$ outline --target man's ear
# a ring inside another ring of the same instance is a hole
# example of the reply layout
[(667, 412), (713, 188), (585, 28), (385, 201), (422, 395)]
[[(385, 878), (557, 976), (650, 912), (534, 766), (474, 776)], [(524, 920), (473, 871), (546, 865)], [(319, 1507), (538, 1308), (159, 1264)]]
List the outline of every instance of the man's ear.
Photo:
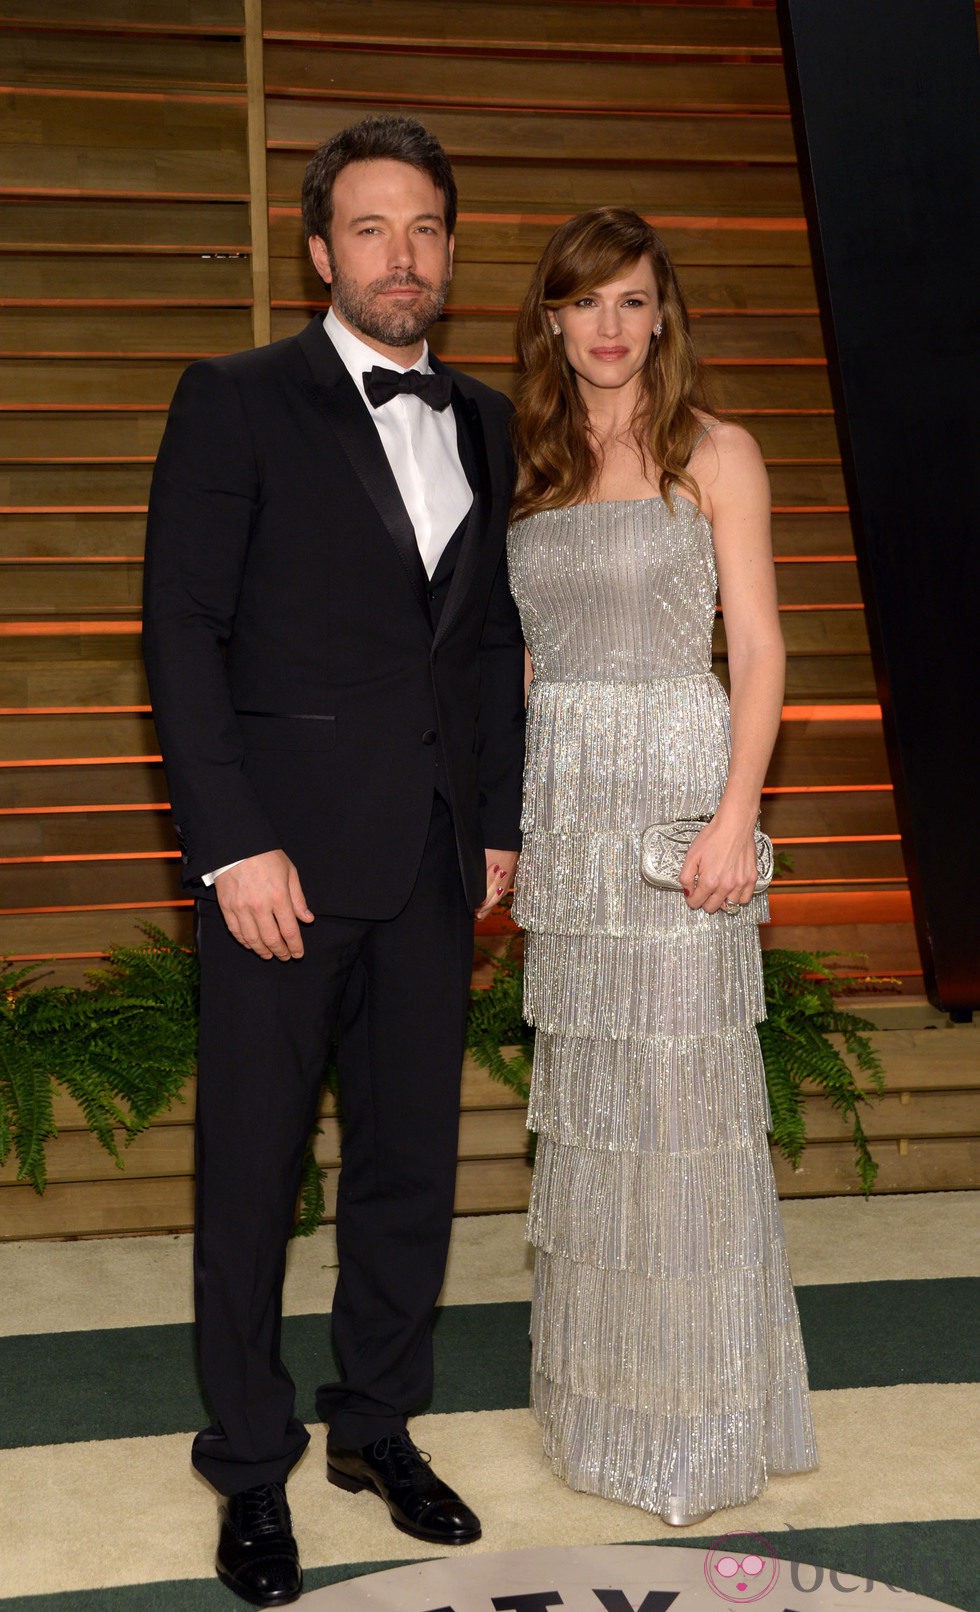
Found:
[(454, 257), (454, 253), (455, 239), (454, 235), (450, 235), (448, 239), (448, 246), (449, 266), (450, 278), (452, 277)]
[(329, 252), (325, 241), (319, 236), (308, 237), (308, 248), (311, 259), (321, 279), (328, 285), (332, 283), (332, 268), (330, 263)]

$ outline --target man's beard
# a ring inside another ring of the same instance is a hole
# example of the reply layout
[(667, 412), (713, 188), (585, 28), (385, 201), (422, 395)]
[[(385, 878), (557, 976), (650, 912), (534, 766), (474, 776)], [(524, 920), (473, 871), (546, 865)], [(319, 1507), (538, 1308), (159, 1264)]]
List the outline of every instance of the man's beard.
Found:
[[(418, 342), (442, 314), (450, 282), (449, 274), (436, 286), (409, 271), (372, 282), (363, 290), (348, 276), (332, 265), (331, 301), (349, 325), (364, 335), (391, 347), (409, 347)], [(395, 288), (410, 287), (424, 293), (410, 308), (376, 301), (379, 294)]]

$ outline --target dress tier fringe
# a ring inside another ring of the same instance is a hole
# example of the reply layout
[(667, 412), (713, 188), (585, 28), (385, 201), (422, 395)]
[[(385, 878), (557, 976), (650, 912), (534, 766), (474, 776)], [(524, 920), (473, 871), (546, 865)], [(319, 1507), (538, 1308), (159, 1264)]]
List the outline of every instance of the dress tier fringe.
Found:
[(537, 1027), (529, 1123), (539, 1137), (528, 1225), (536, 1253), (532, 1327), (532, 1403), (552, 1466), (571, 1486), (681, 1520), (745, 1502), (761, 1492), (769, 1473), (806, 1471), (816, 1465), (803, 1349), (768, 1147), (769, 1110), (756, 1024), (765, 1014), (757, 924), (769, 918), (764, 896), (733, 916), (692, 911), (679, 893), (648, 889), (639, 875), (640, 837), (646, 824), (713, 815), (725, 783), (729, 756), (728, 699), (709, 669), (716, 582), (710, 526), (693, 504), (678, 496), (673, 514), (662, 499), (578, 506), (532, 516), (511, 528), (510, 575), (533, 657), (523, 841), (513, 915), (526, 930), (525, 1015)]

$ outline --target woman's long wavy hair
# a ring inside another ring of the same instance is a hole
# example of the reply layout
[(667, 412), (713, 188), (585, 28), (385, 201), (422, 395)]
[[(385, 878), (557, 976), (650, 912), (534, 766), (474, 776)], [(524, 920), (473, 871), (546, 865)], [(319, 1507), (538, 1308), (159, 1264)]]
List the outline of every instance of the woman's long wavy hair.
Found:
[(644, 467), (659, 468), (659, 491), (672, 508), (672, 488), (682, 487), (700, 502), (698, 485), (686, 468), (702, 426), (694, 409), (710, 410), (691, 338), (687, 311), (665, 246), (657, 232), (632, 210), (600, 207), (570, 219), (553, 234), (535, 271), (517, 320), (516, 339), (520, 371), (512, 429), (518, 470), (511, 518), (585, 501), (596, 488), (601, 467), (600, 456), (589, 429), (588, 415), (561, 341), (554, 336), (548, 314), (626, 274), (641, 258), (649, 258), (657, 286), (662, 334), (652, 340), (631, 428)]

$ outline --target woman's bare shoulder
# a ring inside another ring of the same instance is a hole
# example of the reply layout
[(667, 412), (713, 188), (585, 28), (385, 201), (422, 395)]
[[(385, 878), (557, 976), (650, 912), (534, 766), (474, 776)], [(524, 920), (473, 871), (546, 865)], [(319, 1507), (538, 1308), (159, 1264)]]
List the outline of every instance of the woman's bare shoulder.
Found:
[(695, 413), (707, 432), (699, 441), (694, 456), (698, 458), (703, 454), (707, 460), (712, 450), (719, 460), (723, 460), (735, 466), (741, 462), (746, 468), (764, 463), (759, 445), (750, 432), (736, 422), (715, 417), (699, 409)]

